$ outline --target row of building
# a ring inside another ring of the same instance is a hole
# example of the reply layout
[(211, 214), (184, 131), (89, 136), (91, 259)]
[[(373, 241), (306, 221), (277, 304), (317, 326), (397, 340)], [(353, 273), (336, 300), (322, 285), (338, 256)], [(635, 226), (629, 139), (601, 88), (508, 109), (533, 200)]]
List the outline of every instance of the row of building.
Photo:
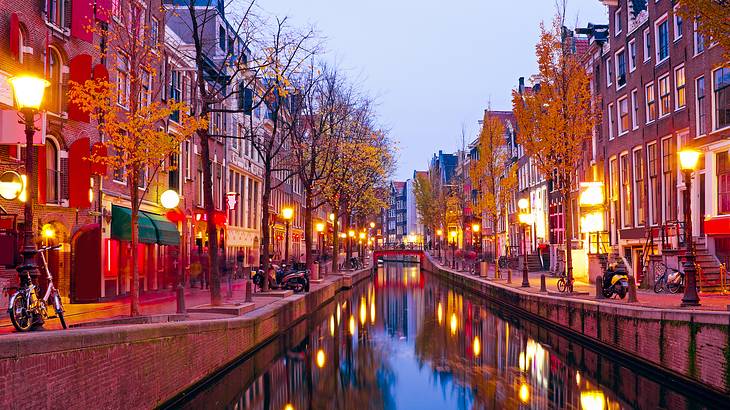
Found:
[[(265, 103), (248, 112), (236, 109), (237, 97), (220, 103), (230, 112), (214, 112), (209, 119), (210, 145), (216, 219), (208, 222), (204, 211), (203, 172), (200, 141), (196, 135), (181, 144), (179, 152), (167, 159), (149, 187), (139, 186), (147, 191), (141, 207), (138, 261), (130, 261), (130, 206), (128, 181), (123, 169), (106, 169), (91, 165), (87, 159), (103, 142), (95, 126), (68, 105), (69, 80), (84, 81), (92, 70), (103, 70), (121, 93), (129, 89), (129, 58), (122, 53), (99, 54), (106, 40), (98, 31), (88, 29), (90, 23), (112, 31), (128, 28), (127, 11), (141, 7), (148, 38), (163, 45), (160, 62), (149, 79), (148, 89), (161, 88), (160, 98), (196, 104), (196, 66), (190, 55), (193, 44), (188, 0), (155, 0), (143, 2), (128, 0), (104, 0), (88, 1), (47, 0), (23, 3), (23, 7), (3, 1), (0, 8), (0, 76), (0, 171), (15, 171), (25, 175), (23, 163), (25, 144), (8, 78), (26, 72), (49, 80), (42, 113), (37, 115), (35, 143), (36, 163), (30, 175), (37, 175), (38, 191), (33, 222), (39, 243), (62, 244), (60, 252), (49, 254), (49, 266), (62, 296), (74, 302), (94, 302), (126, 294), (130, 290), (131, 263), (138, 263), (142, 292), (169, 288), (183, 274), (187, 281), (206, 277), (207, 223), (217, 224), (224, 259), (243, 267), (259, 266), (262, 229), (271, 230), (273, 258), (283, 259), (287, 242), (290, 255), (298, 259), (304, 252), (304, 228), (302, 186), (296, 177), (288, 179), (272, 192), (270, 210), (273, 216), (269, 227), (261, 227), (263, 180), (262, 158), (249, 141), (241, 138), (251, 123), (263, 132), (270, 130), (273, 118)], [(227, 15), (223, 2), (215, 0), (197, 8), (205, 11), (206, 80), (213, 82), (216, 76), (206, 71), (226, 66), (221, 61), (247, 53), (240, 61), (250, 61), (250, 51)], [(17, 260), (16, 250), (23, 240), (18, 235), (24, 224), (21, 201), (0, 199), (0, 240), (8, 240), (1, 252), (6, 269), (0, 270), (0, 287), (12, 286), (18, 279), (13, 267)], [(160, 195), (170, 189), (179, 193), (180, 204), (172, 210), (162, 207)], [(316, 220), (333, 227), (323, 208), (315, 213)], [(173, 114), (164, 126), (173, 134), (179, 119)], [(293, 208), (293, 218), (285, 221), (281, 209)], [(235, 75), (248, 75), (244, 69)]]
[[(584, 146), (584, 157), (577, 171), (577, 181), (574, 190), (571, 249), (576, 277), (585, 279), (600, 272), (592, 255), (602, 255), (621, 264), (646, 286), (654, 279), (649, 266), (657, 262), (676, 266), (684, 251), (684, 209), (689, 205), (698, 261), (702, 269), (700, 281), (705, 289), (718, 288), (721, 265), (730, 262), (730, 139), (730, 70), (721, 48), (697, 32), (699, 21), (685, 21), (678, 12), (677, 2), (666, 0), (603, 0), (608, 12), (609, 23), (562, 31), (565, 43), (583, 62), (591, 78), (590, 88), (600, 104), (602, 119), (592, 136), (591, 143)], [(483, 246), (488, 249), (487, 237), (496, 229), (502, 254), (520, 254), (524, 238), (528, 254), (537, 255), (535, 266), (560, 271), (565, 230), (561, 197), (552, 181), (546, 179), (517, 142), (515, 122), (512, 112), (493, 112), (505, 124), (505, 141), (518, 168), (518, 188), (504, 218), (494, 227), (482, 215), (473, 215), (467, 205), (462, 225), (444, 228), (459, 230), (459, 242), (470, 243), (473, 239), (468, 231), (471, 221), (482, 222)], [(468, 147), (453, 154), (438, 153), (431, 162), (428, 174), (439, 179), (443, 186), (459, 185), (466, 195), (476, 198), (476, 189), (470, 184), (468, 163), (478, 155), (478, 139)], [(688, 146), (702, 153), (691, 183), (690, 204), (682, 200), (685, 188), (677, 153)], [(533, 223), (525, 228), (525, 238), (517, 217), (517, 200), (527, 198)], [(603, 199), (597, 208), (581, 206), (579, 199), (584, 191), (600, 192)], [(534, 76), (526, 81), (521, 77), (516, 90), (524, 94), (539, 86), (540, 77)]]

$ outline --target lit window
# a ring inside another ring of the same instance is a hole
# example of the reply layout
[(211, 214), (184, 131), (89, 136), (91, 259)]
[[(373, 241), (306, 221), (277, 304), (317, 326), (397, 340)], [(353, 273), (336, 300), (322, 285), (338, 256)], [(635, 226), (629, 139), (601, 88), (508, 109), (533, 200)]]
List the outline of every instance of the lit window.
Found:
[(633, 171), (635, 188), (634, 186), (634, 191), (636, 195), (635, 206), (635, 215), (636, 226), (643, 226), (645, 223), (645, 211), (644, 207), (645, 199), (644, 172), (642, 149), (636, 149), (633, 153), (633, 163), (634, 167)]
[(678, 109), (682, 108), (686, 106), (686, 87), (685, 70), (683, 66), (675, 69), (675, 108)]
[(47, 174), (46, 181), (46, 203), (58, 203), (59, 197), (59, 183), (58, 156), (58, 149), (55, 143), (50, 138), (46, 138), (46, 150), (45, 154), (46, 158), (46, 170)]
[(60, 53), (53, 47), (48, 47), (48, 57), (47, 78), (50, 84), (46, 92), (45, 105), (48, 110), (52, 112), (59, 113), (63, 111), (63, 103), (64, 99), (62, 75), (62, 70), (63, 62)]
[(651, 83), (646, 86), (645, 90), (646, 112), (646, 122), (649, 123), (655, 120), (657, 116), (657, 111), (654, 85), (655, 84)]
[(715, 129), (719, 129), (730, 126), (730, 68), (723, 67), (718, 69), (713, 72), (715, 117)]
[(670, 76), (666, 75), (658, 80), (658, 89), (660, 101), (660, 117), (662, 117), (669, 114), (671, 110), (670, 101), (670, 86), (669, 77)]
[(629, 115), (628, 98), (624, 97), (618, 101), (619, 129), (619, 135), (626, 133), (629, 129)]

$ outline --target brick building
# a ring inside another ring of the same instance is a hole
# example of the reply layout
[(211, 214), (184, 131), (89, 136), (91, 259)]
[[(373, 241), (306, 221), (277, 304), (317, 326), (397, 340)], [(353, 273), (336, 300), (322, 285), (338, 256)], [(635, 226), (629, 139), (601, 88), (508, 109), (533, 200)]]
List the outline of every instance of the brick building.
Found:
[[(685, 188), (676, 153), (685, 147), (694, 147), (703, 152), (692, 186), (692, 231), (699, 241), (700, 262), (707, 277), (717, 273), (719, 262), (715, 256), (727, 262), (730, 252), (730, 220), (726, 215), (730, 213), (728, 150), (730, 129), (730, 69), (724, 67), (722, 50), (696, 32), (697, 21), (683, 21), (677, 12), (677, 5), (668, 0), (650, 1), (604, 0), (609, 12), (609, 36), (594, 67), (594, 85), (602, 100), (603, 120), (597, 139), (597, 160), (605, 181), (608, 201), (606, 218), (610, 239), (625, 263), (640, 277), (648, 262), (644, 255), (655, 252), (671, 257), (681, 250), (683, 214), (682, 192)], [(654, 237), (654, 250), (646, 245)], [(677, 240), (661, 240), (662, 236), (673, 237)]]

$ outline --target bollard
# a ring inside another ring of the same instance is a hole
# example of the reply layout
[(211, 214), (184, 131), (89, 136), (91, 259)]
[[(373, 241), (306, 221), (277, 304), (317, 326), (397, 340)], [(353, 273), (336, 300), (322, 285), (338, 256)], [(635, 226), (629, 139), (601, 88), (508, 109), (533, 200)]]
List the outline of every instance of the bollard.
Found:
[(541, 281), (540, 288), (540, 292), (547, 292), (546, 285), (546, 278), (544, 274), (541, 274)]
[(507, 271), (507, 283), (510, 284), (512, 283), (512, 271), (513, 270), (509, 269)]
[(180, 314), (185, 314), (186, 310), (184, 294), (185, 289), (182, 283), (178, 283), (176, 290), (177, 308), (177, 313)]
[(595, 298), (598, 299), (604, 299), (603, 291), (602, 287), (603, 279), (601, 275), (598, 275), (595, 279)]
[(635, 279), (633, 275), (632, 275), (630, 276), (629, 277), (629, 293), (628, 291), (629, 298), (628, 302), (631, 303), (638, 303), (636, 284)]
[(252, 281), (250, 280), (246, 280), (245, 285), (245, 302), (248, 303), (252, 302)]

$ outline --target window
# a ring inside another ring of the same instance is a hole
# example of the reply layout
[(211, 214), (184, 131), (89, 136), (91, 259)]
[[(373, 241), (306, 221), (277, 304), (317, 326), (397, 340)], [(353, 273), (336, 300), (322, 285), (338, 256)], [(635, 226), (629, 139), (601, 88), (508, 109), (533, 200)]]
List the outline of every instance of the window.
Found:
[(67, 0), (47, 0), (48, 10), (48, 14), (47, 16), (48, 22), (59, 28), (64, 27), (64, 21), (66, 10), (67, 4)]
[(129, 62), (128, 58), (122, 54), (117, 57), (117, 65), (116, 69), (117, 79), (116, 83), (117, 87), (117, 103), (123, 107), (128, 108), (129, 95), (130, 91)]
[(683, 33), (683, 21), (682, 17), (678, 14), (679, 4), (675, 5), (673, 10), (674, 20), (674, 40), (676, 41), (682, 37)]
[(632, 72), (636, 69), (637, 58), (636, 43), (635, 39), (633, 39), (629, 42), (628, 46), (629, 50), (629, 71)]
[(226, 49), (226, 32), (225, 28), (221, 25), (220, 27), (219, 25), (219, 46), (221, 50), (225, 51)]
[(728, 151), (724, 151), (716, 154), (717, 166), (717, 179), (718, 201), (718, 214), (730, 214), (730, 159), (728, 156)]
[(638, 116), (639, 112), (638, 99), (638, 91), (639, 90), (635, 89), (631, 91), (631, 99), (632, 107), (633, 111), (631, 121), (632, 125), (632, 129), (636, 130), (637, 128), (638, 130)]
[(670, 88), (669, 77), (670, 76), (666, 75), (658, 80), (658, 89), (660, 101), (660, 117), (662, 117), (669, 114), (671, 110), (670, 101)]
[(705, 86), (705, 80), (704, 75), (696, 79), (696, 94), (697, 102), (696, 106), (697, 116), (697, 136), (701, 136), (706, 134), (707, 122), (707, 114)]
[[(181, 78), (182, 72), (173, 70), (170, 74), (170, 99), (171, 99), (177, 102), (181, 100), (182, 91), (181, 86)], [(170, 116), (171, 121), (179, 122), (179, 111), (173, 111)]]
[(663, 194), (663, 198), (662, 202), (664, 206), (664, 215), (665, 221), (669, 221), (676, 220), (676, 199), (677, 201), (675, 166), (677, 159), (672, 138), (670, 137), (662, 140), (662, 146)]
[(609, 134), (609, 140), (613, 140), (614, 138), (614, 123), (613, 104), (609, 104), (608, 107), (608, 114), (609, 120), (608, 124), (609, 128), (608, 132)]
[(198, 169), (197, 176), (197, 182), (196, 180), (197, 186), (196, 192), (197, 200), (197, 205), (200, 207), (204, 207), (204, 178), (203, 171), (202, 169)]
[(713, 72), (714, 92), (714, 102), (715, 112), (714, 129), (719, 129), (730, 126), (730, 68), (724, 67), (718, 69)]
[(148, 71), (144, 69), (140, 71), (139, 88), (139, 94), (138, 99), (140, 107), (146, 107), (150, 105), (152, 94), (152, 77)]
[(655, 23), (655, 29), (656, 47), (656, 51), (657, 65), (663, 61), (669, 57), (669, 22), (666, 15), (665, 15)]
[(650, 30), (651, 29), (647, 28), (644, 31), (643, 36), (644, 50), (643, 48), (644, 54), (644, 62), (646, 62), (650, 60), (651, 56), (651, 47)]
[(46, 181), (46, 203), (59, 203), (59, 183), (60, 179), (58, 163), (58, 148), (54, 141), (49, 138), (46, 138), (45, 154), (46, 158), (46, 170), (47, 174)]
[(628, 227), (632, 225), (633, 218), (632, 197), (631, 191), (630, 166), (629, 158), (628, 154), (622, 154), (620, 157), (620, 169), (621, 189), (620, 196), (621, 194), (620, 202), (622, 218), (622, 227)]
[(619, 127), (619, 135), (627, 133), (629, 129), (629, 115), (628, 98), (624, 97), (619, 99), (618, 103)]
[(185, 178), (188, 180), (192, 179), (191, 178), (192, 158), (191, 146), (191, 142), (189, 141), (185, 141), (184, 144), (184, 148), (185, 174)]
[(641, 147), (633, 151), (633, 162), (634, 168), (633, 172), (634, 176), (635, 207), (635, 216), (636, 226), (644, 226), (646, 221), (645, 210), (645, 196), (644, 173), (643, 157)]
[(606, 61), (606, 65), (607, 71), (606, 70), (607, 78), (607, 86), (613, 85), (612, 84), (613, 78), (613, 71), (612, 60), (609, 56)]
[(699, 54), (703, 52), (705, 48), (705, 42), (704, 35), (698, 31), (700, 23), (699, 17), (694, 22), (694, 37), (693, 41), (694, 45), (694, 51), (695, 55)]
[(159, 22), (155, 17), (151, 17), (150, 30), (150, 41), (152, 46), (157, 46), (159, 43)]
[(682, 66), (675, 69), (675, 109), (680, 109), (686, 107), (686, 87), (685, 70), (683, 66)]
[(48, 80), (50, 84), (47, 90), (46, 99), (46, 108), (52, 112), (59, 113), (63, 111), (63, 104), (62, 104), (64, 96), (63, 88), (62, 71), (63, 62), (60, 54), (57, 49), (53, 47), (48, 47)]
[[(112, 172), (113, 174), (113, 181), (126, 185), (126, 167), (120, 166), (122, 167), (114, 167)], [(109, 156), (117, 156), (119, 151), (112, 145), (108, 145)]]
[(622, 29), (621, 13), (621, 9), (617, 9), (614, 15), (614, 28), (615, 36), (617, 36), (621, 33)]
[(626, 85), (626, 53), (624, 49), (622, 49), (616, 53), (616, 72), (617, 88), (620, 88)]
[(655, 96), (654, 84), (652, 82), (646, 86), (645, 90), (646, 112), (646, 122), (649, 123), (655, 120), (657, 116), (657, 110)]
[(658, 159), (657, 144), (654, 143), (647, 146), (648, 167), (649, 187), (648, 192), (649, 196), (650, 222), (651, 225), (656, 225), (659, 223), (661, 215), (661, 208), (659, 198), (660, 193), (659, 190), (659, 183), (658, 179), (659, 171), (659, 164)]
[(174, 153), (169, 156), (169, 161), (168, 186), (169, 188), (179, 192), (180, 188), (180, 167), (179, 154)]

